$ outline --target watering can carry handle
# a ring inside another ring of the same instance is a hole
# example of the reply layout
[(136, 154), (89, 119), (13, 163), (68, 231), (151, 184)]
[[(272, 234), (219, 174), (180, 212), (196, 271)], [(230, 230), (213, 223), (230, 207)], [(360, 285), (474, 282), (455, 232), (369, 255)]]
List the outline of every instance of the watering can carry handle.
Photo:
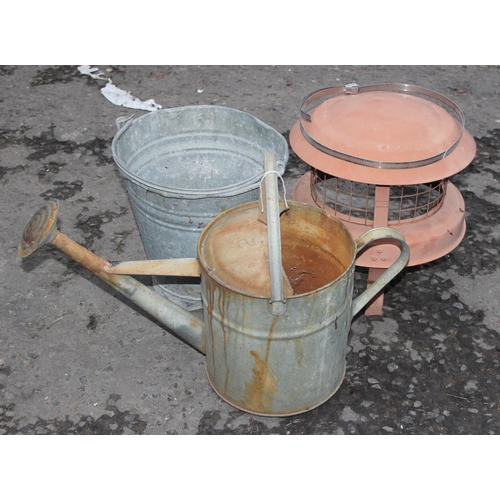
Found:
[(401, 249), (401, 253), (397, 260), (370, 286), (352, 301), (352, 316), (354, 316), (372, 299), (392, 280), (395, 276), (401, 272), (408, 262), (410, 255), (410, 250), (402, 233), (394, 229), (385, 227), (380, 227), (368, 231), (361, 236), (356, 241), (356, 256), (368, 245), (375, 240), (390, 239), (396, 240), (400, 245)]
[(269, 265), (270, 274), (271, 298), (270, 302), (272, 314), (277, 316), (282, 315), (286, 312), (287, 305), (284, 296), (284, 275), (282, 261), (279, 196), (276, 163), (275, 155), (267, 153), (265, 155), (265, 177), (264, 177), (266, 197), (265, 201), (266, 207)]

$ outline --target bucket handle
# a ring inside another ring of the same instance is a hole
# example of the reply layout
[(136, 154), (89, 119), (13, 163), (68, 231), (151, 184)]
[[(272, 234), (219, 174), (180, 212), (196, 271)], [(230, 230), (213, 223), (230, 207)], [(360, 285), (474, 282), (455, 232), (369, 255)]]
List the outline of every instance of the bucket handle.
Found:
[(401, 253), (397, 260), (371, 285), (357, 297), (352, 301), (352, 318), (371, 300), (394, 278), (405, 268), (410, 256), (410, 250), (402, 233), (392, 228), (384, 227), (370, 229), (356, 240), (356, 256), (370, 243), (377, 240), (388, 239), (396, 240), (399, 244), (401, 248)]
[(132, 124), (132, 120), (134, 116), (134, 114), (127, 116), (122, 116), (118, 117), (115, 121), (115, 125), (118, 130), (120, 130), (124, 127), (127, 126), (127, 128)]

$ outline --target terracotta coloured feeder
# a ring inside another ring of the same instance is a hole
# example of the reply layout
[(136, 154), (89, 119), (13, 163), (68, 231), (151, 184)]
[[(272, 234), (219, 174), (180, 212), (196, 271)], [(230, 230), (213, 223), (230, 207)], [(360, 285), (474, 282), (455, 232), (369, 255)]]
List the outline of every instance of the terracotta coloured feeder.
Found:
[[(449, 180), (451, 176), (467, 167), (474, 158), (476, 147), (473, 137), (465, 128), (464, 114), (455, 103), (443, 95), (425, 88), (406, 84), (386, 84), (360, 86), (354, 83), (343, 87), (327, 88), (309, 94), (301, 104), (300, 117), (290, 131), (290, 143), (293, 151), (312, 168), (294, 186), (292, 199), (317, 206), (331, 213), (344, 222), (355, 239), (372, 227), (395, 227), (403, 234), (410, 249), (409, 267), (437, 260), (457, 247), (465, 235), (465, 205), (462, 195)], [(378, 244), (372, 246), (357, 258), (355, 265), (368, 268), (368, 287), (399, 257), (400, 249), (392, 244)], [(365, 315), (382, 315), (384, 295), (382, 290), (367, 307)]]

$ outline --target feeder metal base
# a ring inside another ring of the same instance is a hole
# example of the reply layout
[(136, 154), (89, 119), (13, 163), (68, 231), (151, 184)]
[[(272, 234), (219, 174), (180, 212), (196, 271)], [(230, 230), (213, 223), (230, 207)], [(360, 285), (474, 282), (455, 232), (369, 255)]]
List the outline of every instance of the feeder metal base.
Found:
[[(443, 204), (439, 210), (426, 218), (411, 222), (396, 223), (388, 222), (388, 226), (396, 228), (403, 234), (411, 251), (408, 266), (415, 266), (435, 260), (447, 254), (459, 245), (465, 234), (466, 225), (465, 220), (465, 204), (462, 196), (458, 189), (449, 181)], [(396, 260), (400, 253), (399, 248), (394, 245), (381, 245), (370, 247), (356, 259), (356, 265), (369, 268), (387, 268)], [(312, 205), (317, 206), (311, 195), (310, 182), (311, 173), (309, 172), (300, 178), (293, 188), (291, 199)], [(356, 224), (343, 219), (341, 214), (337, 214), (327, 206), (319, 207), (339, 218), (347, 227), (355, 240), (374, 225)]]

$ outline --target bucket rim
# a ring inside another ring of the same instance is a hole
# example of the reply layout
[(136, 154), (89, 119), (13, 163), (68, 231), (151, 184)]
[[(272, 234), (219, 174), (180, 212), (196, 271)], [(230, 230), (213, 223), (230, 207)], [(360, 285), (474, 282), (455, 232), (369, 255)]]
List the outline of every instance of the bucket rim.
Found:
[[(235, 196), (258, 188), (264, 174), (256, 176), (247, 182), (222, 188), (212, 189), (198, 189), (194, 190), (177, 188), (168, 186), (163, 186), (145, 181), (138, 177), (129, 173), (124, 173), (120, 168), (120, 171), (125, 179), (141, 187), (145, 190), (166, 197), (179, 197), (195, 199), (202, 198), (213, 198)], [(284, 162), (277, 162), (280, 175), (283, 175), (285, 168)]]
[[(264, 174), (264, 154), (262, 160), (262, 171), (245, 180), (235, 184), (215, 189), (200, 189), (180, 188), (148, 181), (131, 172), (119, 157), (117, 149), (118, 143), (132, 126), (143, 120), (148, 120), (154, 114), (168, 114), (182, 110), (192, 111), (202, 109), (213, 109), (245, 116), (270, 133), (275, 135), (278, 141), (283, 143), (284, 154), (281, 159), (277, 159), (276, 164), (279, 175), (283, 175), (289, 158), (289, 148), (285, 137), (275, 129), (250, 113), (225, 106), (209, 105), (189, 105), (157, 110), (148, 113), (129, 121), (122, 126), (115, 135), (111, 143), (112, 156), (121, 174), (124, 178), (148, 191), (164, 196), (194, 198), (219, 197), (234, 196), (257, 188)], [(258, 146), (264, 152), (266, 148)], [(276, 153), (276, 151), (267, 151), (271, 153)]]

